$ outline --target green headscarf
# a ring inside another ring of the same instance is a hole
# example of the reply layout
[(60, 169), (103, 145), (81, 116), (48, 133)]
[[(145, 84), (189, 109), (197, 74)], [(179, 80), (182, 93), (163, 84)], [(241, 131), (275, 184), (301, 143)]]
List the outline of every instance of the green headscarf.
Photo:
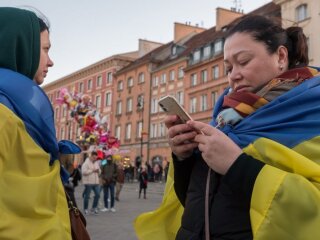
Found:
[(0, 7), (0, 68), (7, 68), (31, 78), (32, 80), (38, 68), (40, 57), (40, 29), (38, 17), (33, 12), (26, 10), (16, 8), (4, 7)]

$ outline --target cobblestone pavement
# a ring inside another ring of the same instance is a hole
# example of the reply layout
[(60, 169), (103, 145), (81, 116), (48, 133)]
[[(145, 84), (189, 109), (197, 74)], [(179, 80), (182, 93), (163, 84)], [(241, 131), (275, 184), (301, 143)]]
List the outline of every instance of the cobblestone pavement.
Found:
[[(120, 194), (120, 201), (115, 202), (116, 213), (108, 212), (101, 212), (97, 215), (92, 214), (85, 216), (87, 220), (87, 228), (92, 240), (136, 240), (138, 239), (134, 231), (133, 224), (134, 220), (139, 214), (156, 209), (161, 203), (165, 185), (164, 183), (155, 183), (151, 182), (148, 184), (147, 195), (147, 199), (138, 199), (138, 183), (125, 183)], [(78, 206), (83, 212), (83, 197), (82, 199), (83, 186), (81, 185), (76, 188), (75, 196)], [(104, 207), (103, 202), (103, 192), (101, 192), (99, 204), (100, 209)], [(91, 192), (91, 197), (89, 201), (89, 205), (91, 208), (94, 194), (95, 193)]]

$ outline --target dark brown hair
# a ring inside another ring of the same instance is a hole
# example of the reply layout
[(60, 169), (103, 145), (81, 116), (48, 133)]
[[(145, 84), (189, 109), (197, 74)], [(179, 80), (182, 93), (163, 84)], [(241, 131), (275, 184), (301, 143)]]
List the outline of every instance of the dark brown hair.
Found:
[(38, 17), (40, 28), (40, 33), (46, 30), (49, 32), (49, 26), (48, 22), (44, 21), (42, 18)]
[(91, 156), (98, 156), (98, 153), (96, 151), (92, 151), (91, 154)]
[(290, 27), (286, 29), (283, 29), (280, 24), (274, 21), (263, 16), (257, 15), (246, 15), (233, 24), (229, 29), (227, 33), (226, 38), (231, 36), (236, 33), (247, 33), (251, 35), (256, 41), (263, 42), (266, 46), (269, 53), (275, 53), (279, 46), (285, 46), (288, 51), (289, 69), (298, 67), (307, 66), (309, 62), (308, 55), (308, 51), (307, 40), (303, 32), (302, 28), (298, 27)]

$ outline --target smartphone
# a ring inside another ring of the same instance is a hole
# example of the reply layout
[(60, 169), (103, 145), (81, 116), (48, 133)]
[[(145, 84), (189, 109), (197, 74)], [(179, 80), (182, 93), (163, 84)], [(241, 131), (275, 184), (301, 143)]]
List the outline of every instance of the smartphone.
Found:
[(159, 105), (163, 110), (165, 112), (169, 115), (178, 115), (182, 123), (186, 123), (188, 120), (192, 120), (192, 118), (190, 116), (177, 101), (174, 97), (168, 95), (160, 99), (158, 103)]

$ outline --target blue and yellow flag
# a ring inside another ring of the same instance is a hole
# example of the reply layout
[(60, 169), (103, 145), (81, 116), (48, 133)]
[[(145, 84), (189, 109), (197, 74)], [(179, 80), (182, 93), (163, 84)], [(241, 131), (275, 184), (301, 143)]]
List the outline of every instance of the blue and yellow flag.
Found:
[(43, 90), (30, 79), (13, 71), (5, 69), (0, 69), (0, 184), (0, 239), (22, 239), (26, 240), (43, 239), (49, 240), (66, 239), (71, 239), (70, 223), (67, 204), (63, 187), (60, 176), (60, 166), (58, 159), (59, 148), (55, 135), (53, 119), (53, 111), (50, 102)]
[[(266, 163), (257, 177), (252, 194), (250, 213), (253, 234), (255, 239), (259, 240), (282, 239), (320, 239), (320, 76), (315, 76), (273, 100), (246, 117), (235, 126), (225, 125), (221, 130), (242, 148), (244, 152)], [(139, 216), (135, 222), (135, 227), (138, 238), (142, 240), (150, 239), (157, 240), (173, 240), (179, 227), (183, 206), (174, 203), (179, 201), (174, 194), (172, 175), (167, 184), (167, 189), (162, 204), (158, 210)], [(219, 111), (219, 105), (214, 114), (214, 119)], [(168, 203), (166, 199), (172, 199)], [(317, 71), (312, 75), (317, 75)], [(218, 105), (222, 103), (221, 99)]]

